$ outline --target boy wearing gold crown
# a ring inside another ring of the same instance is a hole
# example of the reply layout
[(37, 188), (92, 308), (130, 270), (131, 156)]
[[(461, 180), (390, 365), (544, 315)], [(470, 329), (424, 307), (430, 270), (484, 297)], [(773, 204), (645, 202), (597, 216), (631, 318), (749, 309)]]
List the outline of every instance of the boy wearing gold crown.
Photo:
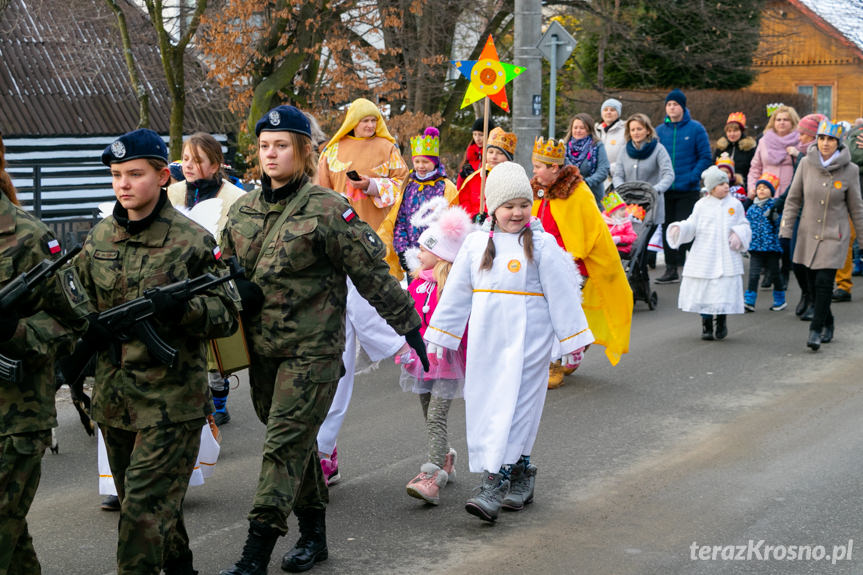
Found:
[(413, 168), (405, 181), (393, 229), (393, 248), (403, 269), (409, 271), (403, 255), (410, 248), (418, 246), (419, 236), (422, 230), (411, 225), (411, 218), (425, 202), (435, 197), (444, 197), (449, 205), (457, 201), (457, 191), (454, 185), (447, 177), (446, 170), (439, 158), (439, 131), (433, 127), (427, 127), (423, 135), (410, 138)]
[[(532, 158), (534, 176), (531, 182), (534, 193), (533, 215), (539, 217), (544, 229), (555, 237), (559, 245), (573, 256), (585, 281), (582, 288), (582, 305), (596, 343), (606, 347), (606, 354), (612, 365), (616, 365), (622, 354), (628, 352), (633, 298), (616, 246), (599, 211), (593, 194), (576, 166), (565, 166), (565, 145), (552, 139), (545, 141), (540, 137), (535, 140)], [(575, 370), (571, 367), (567, 370), (557, 362), (550, 367), (549, 388), (554, 389), (562, 384), (563, 376)]]
[[(513, 133), (506, 132), (499, 126), (490, 131), (486, 152), (486, 168), (487, 172), (500, 163), (513, 160), (517, 144), (517, 136)], [(458, 204), (473, 218), (483, 211), (484, 207), (480, 205), (481, 178), (481, 170), (476, 170), (465, 179), (459, 178), (458, 189)]]

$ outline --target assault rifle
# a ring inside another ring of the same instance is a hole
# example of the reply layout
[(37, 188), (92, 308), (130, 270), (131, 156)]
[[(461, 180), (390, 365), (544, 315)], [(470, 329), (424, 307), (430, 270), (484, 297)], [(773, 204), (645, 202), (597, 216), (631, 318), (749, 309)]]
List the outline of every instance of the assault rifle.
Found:
[[(188, 301), (194, 296), (235, 278), (243, 276), (244, 271), (235, 256), (228, 259), (229, 271), (223, 275), (207, 273), (195, 278), (182, 280), (174, 283), (145, 290), (142, 296), (104, 311), (90, 318), (112, 333), (119, 342), (126, 342), (135, 339), (142, 341), (154, 359), (164, 365), (173, 366), (179, 353), (165, 342), (154, 329), (151, 322), (155, 312), (154, 297), (158, 294), (167, 294), (180, 301)], [(77, 343), (72, 355), (63, 362), (62, 367), (66, 381), (71, 383), (70, 388), (83, 384), (83, 372), (88, 362), (99, 350), (83, 339)], [(114, 357), (113, 361), (119, 364), (119, 357)]]
[[(16, 307), (26, 296), (30, 295), (36, 286), (46, 280), (78, 253), (83, 247), (79, 244), (69, 250), (66, 254), (55, 260), (46, 259), (9, 282), (0, 291), (0, 314), (13, 313)], [(23, 376), (20, 360), (16, 360), (0, 355), (0, 382), (20, 384)]]

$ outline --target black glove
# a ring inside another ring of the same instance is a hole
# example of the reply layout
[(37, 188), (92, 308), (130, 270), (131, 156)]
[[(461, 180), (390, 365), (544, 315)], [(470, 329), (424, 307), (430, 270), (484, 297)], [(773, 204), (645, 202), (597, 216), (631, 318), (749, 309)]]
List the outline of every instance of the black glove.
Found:
[(473, 223), (480, 225), (482, 225), (487, 218), (488, 218), (488, 214), (484, 212), (481, 212), (476, 214), (473, 218)]
[(465, 162), (460, 171), (459, 175), (464, 179), (468, 178), (475, 170), (474, 169), (469, 162)]
[(783, 253), (787, 254), (788, 256), (792, 256), (791, 243), (790, 238), (780, 238), (779, 240)]
[(251, 316), (256, 315), (261, 312), (264, 298), (263, 292), (259, 285), (244, 278), (239, 278), (234, 281), (241, 299), (243, 310), (242, 312), (244, 316)]
[(406, 273), (410, 273), (411, 271), (407, 263), (404, 252), (402, 252), (397, 254), (399, 262), (402, 268)]
[(180, 322), (188, 307), (188, 302), (187, 298), (177, 298), (168, 293), (159, 291), (148, 297), (154, 306), (154, 315), (161, 323), (168, 324), (175, 324)]
[(87, 330), (81, 339), (92, 349), (96, 351), (102, 351), (108, 348), (116, 339), (112, 333), (97, 320), (97, 314), (92, 314), (87, 317), (88, 323)]
[(408, 345), (415, 351), (423, 366), (425, 372), (428, 372), (430, 368), (429, 360), (427, 354), (425, 344), (420, 333), (420, 328), (418, 327), (404, 335)]
[(15, 334), (20, 319), (14, 313), (7, 313), (4, 317), (0, 318), (0, 342), (5, 342), (11, 339)]

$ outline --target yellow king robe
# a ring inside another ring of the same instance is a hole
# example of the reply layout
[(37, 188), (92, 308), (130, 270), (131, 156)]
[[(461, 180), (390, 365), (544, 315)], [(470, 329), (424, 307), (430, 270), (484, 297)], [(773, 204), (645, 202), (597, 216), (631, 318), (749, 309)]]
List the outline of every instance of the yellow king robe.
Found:
[[(628, 352), (633, 308), (633, 296), (616, 247), (596, 205), (596, 201), (587, 184), (581, 181), (567, 199), (551, 199), (548, 206), (559, 229), (566, 250), (575, 258), (583, 262), (588, 274), (582, 293), (582, 306), (596, 343), (605, 346), (607, 356), (611, 364), (615, 365), (620, 361), (621, 355)], [(535, 200), (532, 209), (533, 216), (538, 215), (542, 200)]]

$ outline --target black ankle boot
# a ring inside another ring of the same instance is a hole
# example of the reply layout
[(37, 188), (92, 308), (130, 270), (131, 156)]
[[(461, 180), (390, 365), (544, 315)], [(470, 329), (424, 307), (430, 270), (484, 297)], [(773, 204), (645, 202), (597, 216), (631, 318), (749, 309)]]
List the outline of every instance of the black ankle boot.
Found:
[(271, 554), (277, 541), (281, 534), (278, 530), (257, 521), (250, 521), (249, 531), (240, 560), (230, 568), (221, 571), (219, 575), (267, 575), (267, 570)]
[(710, 341), (714, 340), (713, 325), (713, 317), (708, 317), (706, 318), (702, 318), (702, 333), (701, 337), (703, 340)]
[(814, 316), (814, 304), (810, 300), (809, 303), (804, 311), (799, 318), (802, 321), (811, 322)]
[(801, 298), (797, 305), (795, 311), (795, 315), (800, 318), (811, 304), (810, 298), (805, 294), (801, 294)]
[(821, 335), (821, 343), (825, 344), (831, 342), (833, 337), (834, 331), (834, 325), (826, 325), (822, 328)]
[(186, 559), (176, 560), (166, 560), (163, 565), (163, 570), (165, 575), (198, 575), (198, 571), (194, 570), (191, 557)]
[(295, 509), (294, 512), (298, 520), (300, 538), (292, 549), (282, 557), (281, 569), (294, 573), (310, 570), (316, 563), (325, 561), (328, 557), (328, 551), (326, 539), (325, 516), (325, 509)]
[(728, 333), (726, 321), (726, 315), (722, 314), (716, 316), (716, 327), (715, 336), (717, 340), (724, 339)]
[(810, 329), (808, 338), (807, 342), (807, 346), (814, 351), (818, 351), (822, 342), (821, 335), (820, 331), (812, 330)]

